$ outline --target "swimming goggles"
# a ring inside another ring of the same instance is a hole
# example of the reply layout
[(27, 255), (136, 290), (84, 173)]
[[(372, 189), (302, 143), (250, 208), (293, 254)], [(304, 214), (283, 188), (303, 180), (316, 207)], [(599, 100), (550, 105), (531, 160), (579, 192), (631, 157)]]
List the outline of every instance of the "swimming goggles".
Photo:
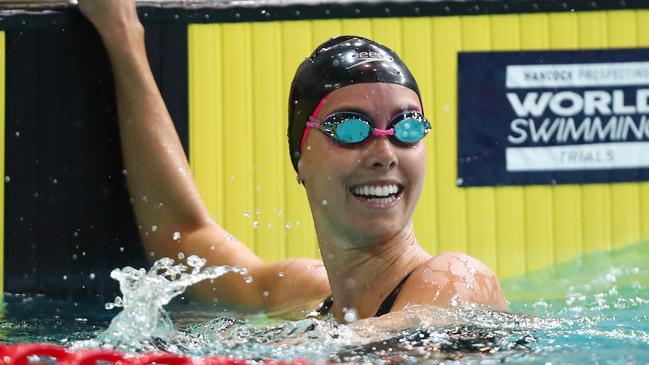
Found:
[(326, 117), (324, 121), (320, 121), (313, 116), (311, 116), (306, 124), (306, 129), (302, 140), (301, 149), (310, 129), (314, 128), (319, 130), (336, 143), (343, 146), (351, 146), (363, 143), (372, 136), (386, 136), (394, 143), (401, 145), (412, 145), (423, 139), (431, 130), (431, 126), (422, 113), (414, 111), (405, 111), (393, 117), (388, 124), (388, 129), (385, 130), (376, 128), (372, 125), (371, 119), (359, 113), (343, 111), (332, 114)]

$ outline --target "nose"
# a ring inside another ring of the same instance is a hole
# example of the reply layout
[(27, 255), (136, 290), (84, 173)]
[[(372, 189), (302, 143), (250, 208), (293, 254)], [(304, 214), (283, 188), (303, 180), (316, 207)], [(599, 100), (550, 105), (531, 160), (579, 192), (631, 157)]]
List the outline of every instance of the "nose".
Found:
[(398, 162), (398, 160), (394, 150), (395, 146), (390, 142), (387, 136), (374, 136), (368, 141), (366, 163), (368, 167), (374, 169), (390, 169), (396, 166)]

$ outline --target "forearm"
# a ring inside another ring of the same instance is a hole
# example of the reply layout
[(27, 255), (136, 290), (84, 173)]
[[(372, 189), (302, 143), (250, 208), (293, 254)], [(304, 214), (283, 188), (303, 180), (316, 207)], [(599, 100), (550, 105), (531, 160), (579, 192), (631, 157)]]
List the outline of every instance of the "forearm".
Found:
[(111, 62), (115, 80), (116, 96), (123, 156), (129, 191), (132, 198), (137, 219), (147, 249), (156, 251), (156, 256), (169, 256), (177, 252), (178, 245), (173, 243), (173, 233), (178, 231), (182, 234), (201, 227), (209, 217), (197, 191), (191, 175), (190, 168), (174, 126), (155, 82), (148, 63), (144, 43), (144, 32), (139, 22), (133, 25), (122, 27), (110, 34), (102, 34)]

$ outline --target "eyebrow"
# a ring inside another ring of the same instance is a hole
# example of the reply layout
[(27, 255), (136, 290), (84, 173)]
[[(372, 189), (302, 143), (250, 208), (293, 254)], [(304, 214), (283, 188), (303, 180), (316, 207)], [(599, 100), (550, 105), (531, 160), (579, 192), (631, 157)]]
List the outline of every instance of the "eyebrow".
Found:
[[(336, 107), (326, 115), (330, 115), (339, 112), (353, 112), (365, 115), (370, 114), (370, 110), (363, 110), (362, 108), (358, 108), (358, 106), (355, 106), (344, 104)], [(410, 103), (405, 107), (401, 107), (394, 109), (390, 114), (394, 116), (404, 111), (421, 111), (421, 108), (418, 106)]]

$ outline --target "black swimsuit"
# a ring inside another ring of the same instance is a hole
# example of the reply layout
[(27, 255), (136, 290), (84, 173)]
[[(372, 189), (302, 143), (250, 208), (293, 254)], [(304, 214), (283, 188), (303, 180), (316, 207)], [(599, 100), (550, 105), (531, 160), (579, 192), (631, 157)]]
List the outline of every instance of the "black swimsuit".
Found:
[[(375, 315), (375, 317), (381, 316), (390, 312), (400, 292), (401, 288), (406, 281), (412, 273), (412, 271), (407, 274), (384, 300), (379, 307)], [(328, 314), (333, 306), (333, 296), (327, 297), (316, 311), (318, 315), (324, 315)]]

